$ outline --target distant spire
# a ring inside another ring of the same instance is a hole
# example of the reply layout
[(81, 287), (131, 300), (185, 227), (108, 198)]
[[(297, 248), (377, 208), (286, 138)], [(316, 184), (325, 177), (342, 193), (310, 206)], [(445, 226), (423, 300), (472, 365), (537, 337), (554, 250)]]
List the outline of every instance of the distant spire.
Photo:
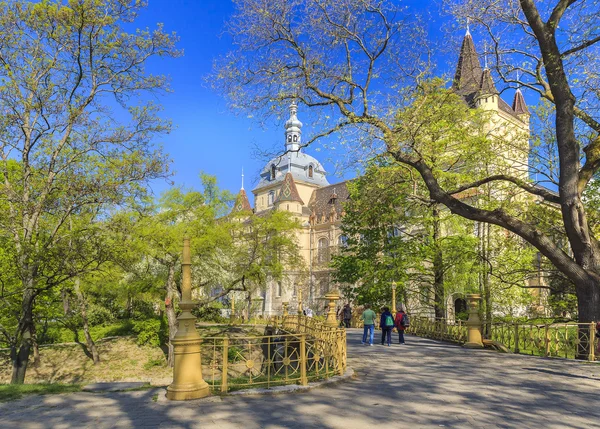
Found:
[(518, 115), (525, 115), (529, 116), (530, 114), (525, 101), (522, 93), (520, 89), (517, 89), (515, 93), (515, 94), (512, 106), (513, 111)]
[(241, 190), (244, 190), (244, 177), (243, 168), (242, 166), (241, 181)]
[(453, 83), (453, 89), (462, 95), (471, 94), (479, 90), (482, 76), (482, 70), (478, 55), (475, 48), (473, 40), (469, 32), (468, 31), (463, 40)]
[(490, 70), (487, 68), (483, 70), (479, 92), (479, 96), (486, 96), (490, 95), (499, 94), (496, 88), (492, 78)]

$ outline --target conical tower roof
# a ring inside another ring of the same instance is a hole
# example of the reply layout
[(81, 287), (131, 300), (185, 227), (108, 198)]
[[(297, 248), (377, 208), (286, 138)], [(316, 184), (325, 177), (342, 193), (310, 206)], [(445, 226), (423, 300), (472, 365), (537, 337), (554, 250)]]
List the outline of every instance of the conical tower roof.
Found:
[(462, 95), (470, 94), (479, 91), (482, 78), (482, 70), (478, 55), (476, 51), (474, 43), (471, 34), (467, 31), (463, 40), (453, 83), (453, 89), (458, 93)]
[(280, 192), (276, 201), (276, 203), (287, 201), (291, 201), (298, 202), (304, 205), (303, 201), (300, 197), (293, 178), (292, 174), (288, 172), (285, 177), (283, 182), (281, 186)]
[(236, 198), (234, 206), (232, 210), (232, 213), (236, 212), (247, 211), (252, 211), (252, 208), (249, 202), (249, 200), (246, 193), (244, 189), (242, 188), (239, 192)]
[(526, 115), (530, 115), (530, 113), (528, 109), (525, 101), (521, 91), (518, 88), (515, 94), (512, 106), (512, 108), (518, 116), (519, 115), (526, 114)]
[(481, 78), (481, 82), (479, 91), (479, 95), (482, 96), (495, 94), (499, 94), (496, 88), (492, 78), (490, 70), (487, 68), (483, 70)]

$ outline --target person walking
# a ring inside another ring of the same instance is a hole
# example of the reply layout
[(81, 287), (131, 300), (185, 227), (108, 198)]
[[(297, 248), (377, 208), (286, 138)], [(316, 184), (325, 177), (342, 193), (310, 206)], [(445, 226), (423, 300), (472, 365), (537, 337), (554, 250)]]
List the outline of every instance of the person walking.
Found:
[(362, 344), (367, 344), (367, 340), (370, 347), (373, 345), (374, 335), (374, 326), (376, 315), (374, 311), (370, 309), (370, 305), (367, 304), (363, 313), (361, 317), (363, 321), (364, 329)]
[(399, 310), (396, 314), (395, 319), (395, 325), (398, 331), (399, 337), (399, 344), (405, 344), (404, 333), (405, 330), (408, 326), (408, 318), (404, 304), (401, 304)]
[(388, 307), (384, 307), (380, 319), (380, 326), (382, 333), (381, 343), (383, 346), (386, 340), (389, 347), (391, 344), (391, 334), (394, 327), (394, 318)]
[(352, 310), (349, 303), (346, 303), (342, 311), (342, 315), (345, 328), (350, 328), (350, 324), (352, 316)]

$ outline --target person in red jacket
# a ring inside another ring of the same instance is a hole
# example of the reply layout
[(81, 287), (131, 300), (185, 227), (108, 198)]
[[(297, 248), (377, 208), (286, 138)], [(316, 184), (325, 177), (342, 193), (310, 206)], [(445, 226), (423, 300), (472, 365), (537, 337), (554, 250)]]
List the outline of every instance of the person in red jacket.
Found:
[(408, 320), (408, 316), (406, 315), (406, 311), (405, 307), (402, 303), (399, 310), (395, 316), (395, 325), (398, 331), (399, 337), (399, 344), (405, 344), (404, 333), (405, 328), (406, 330), (407, 325), (406, 321)]

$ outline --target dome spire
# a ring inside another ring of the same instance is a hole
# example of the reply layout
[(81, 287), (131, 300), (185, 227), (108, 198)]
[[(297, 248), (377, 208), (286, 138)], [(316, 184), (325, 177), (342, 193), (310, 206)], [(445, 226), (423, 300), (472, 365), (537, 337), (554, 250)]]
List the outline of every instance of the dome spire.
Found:
[(297, 152), (300, 150), (301, 134), (302, 123), (298, 120), (297, 115), (297, 105), (294, 100), (289, 107), (290, 116), (285, 124), (285, 128), (286, 144), (285, 142), (286, 151), (293, 152)]

